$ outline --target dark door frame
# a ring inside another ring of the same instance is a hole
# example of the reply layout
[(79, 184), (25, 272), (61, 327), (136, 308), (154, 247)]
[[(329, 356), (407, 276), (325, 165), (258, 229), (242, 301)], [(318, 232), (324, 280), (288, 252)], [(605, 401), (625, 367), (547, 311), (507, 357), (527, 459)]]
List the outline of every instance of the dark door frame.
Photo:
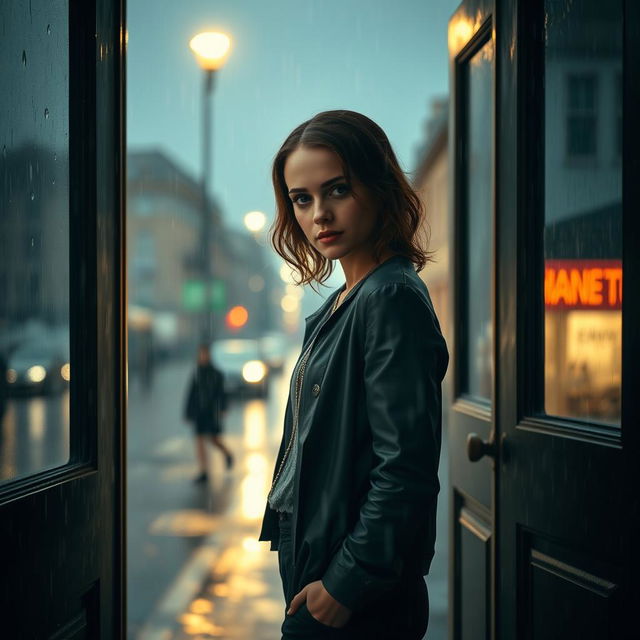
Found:
[(3, 632), (9, 637), (39, 638), (76, 637), (121, 639), (126, 637), (125, 580), (125, 421), (126, 417), (125, 162), (125, 0), (69, 1), (69, 186), (70, 334), (72, 370), (70, 404), (70, 463), (16, 480), (0, 488), (0, 537), (4, 578), (0, 590), (0, 610), (3, 615)]

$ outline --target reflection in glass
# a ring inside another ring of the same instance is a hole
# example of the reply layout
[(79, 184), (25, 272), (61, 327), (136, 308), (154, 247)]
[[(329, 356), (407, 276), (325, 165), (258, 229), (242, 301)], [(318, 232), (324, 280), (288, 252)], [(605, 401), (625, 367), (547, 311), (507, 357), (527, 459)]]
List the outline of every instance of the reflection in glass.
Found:
[(492, 397), (492, 348), (493, 328), (491, 306), (492, 297), (493, 213), (493, 171), (492, 144), (493, 136), (492, 103), (492, 74), (494, 55), (493, 41), (489, 40), (468, 62), (467, 142), (466, 191), (467, 197), (466, 218), (467, 238), (465, 279), (468, 287), (465, 301), (467, 313), (466, 323), (467, 335), (466, 362), (462, 369), (469, 372), (465, 391), (474, 398), (490, 401)]
[(545, 413), (552, 415), (600, 421), (616, 425), (620, 424), (622, 261), (621, 225), (622, 221), (622, 112), (621, 108), (622, 64), (622, 2), (618, 0), (604, 4), (591, 0), (580, 0), (570, 3), (547, 0), (545, 6), (545, 195), (544, 270), (545, 330)]
[(0, 131), (0, 319), (0, 483), (64, 464), (69, 458), (69, 225), (68, 146), (69, 134), (68, 101), (68, 2), (37, 0), (27, 3), (10, 0), (0, 5), (3, 36), (0, 40), (0, 59), (7, 62), (2, 68), (2, 85), (12, 90), (0, 92), (0, 111), (4, 125)]

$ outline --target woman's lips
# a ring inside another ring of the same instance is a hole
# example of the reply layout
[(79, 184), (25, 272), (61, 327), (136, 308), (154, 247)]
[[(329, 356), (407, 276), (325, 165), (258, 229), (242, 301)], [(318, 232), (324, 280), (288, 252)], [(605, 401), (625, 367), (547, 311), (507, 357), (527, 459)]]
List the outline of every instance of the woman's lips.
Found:
[(336, 232), (329, 235), (324, 236), (318, 239), (318, 240), (324, 244), (328, 244), (332, 242), (341, 235), (342, 232)]

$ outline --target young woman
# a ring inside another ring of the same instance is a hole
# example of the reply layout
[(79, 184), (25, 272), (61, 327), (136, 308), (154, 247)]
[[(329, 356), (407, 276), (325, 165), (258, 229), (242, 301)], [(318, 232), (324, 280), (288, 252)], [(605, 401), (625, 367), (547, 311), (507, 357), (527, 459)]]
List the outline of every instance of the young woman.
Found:
[(422, 639), (428, 624), (428, 599), (424, 578), (433, 556), (441, 431), (441, 384), (449, 358), (426, 286), (416, 274), (430, 258), (418, 239), (423, 226), (421, 202), (406, 181), (384, 131), (368, 118), (350, 111), (328, 111), (302, 124), (289, 135), (275, 158), (272, 172), (278, 211), (273, 230), (273, 246), (297, 272), (301, 283), (321, 283), (331, 274), (334, 261), (339, 259), (346, 281), (306, 322), (302, 351), (292, 377), (283, 435), (260, 537), (277, 550), (287, 609), (282, 629), (283, 638)]

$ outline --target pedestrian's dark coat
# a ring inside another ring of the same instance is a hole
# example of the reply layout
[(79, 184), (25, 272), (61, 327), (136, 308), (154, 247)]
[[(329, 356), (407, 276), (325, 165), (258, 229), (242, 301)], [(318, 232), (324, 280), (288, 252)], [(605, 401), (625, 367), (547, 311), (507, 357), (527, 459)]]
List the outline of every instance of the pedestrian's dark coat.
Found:
[[(339, 291), (334, 292), (317, 312), (307, 318), (303, 352), (318, 330), (318, 337), (306, 367), (301, 395), (299, 428), (300, 448), (297, 460), (293, 527), (294, 593), (319, 578), (333, 598), (352, 610), (362, 609), (395, 585), (403, 575), (428, 573), (434, 551), (437, 495), (440, 489), (437, 474), (441, 442), (441, 385), (448, 363), (448, 352), (426, 287), (417, 274), (410, 260), (398, 254), (382, 263), (352, 289), (338, 309), (326, 319)], [(278, 516), (267, 504), (260, 539), (270, 541), (272, 549), (278, 549)], [(285, 432), (275, 467), (279, 465), (292, 427), (292, 406), (289, 400), (285, 416)]]
[(226, 409), (226, 395), (224, 389), (224, 378), (222, 373), (211, 364), (197, 366), (191, 381), (185, 406), (185, 418), (197, 425), (199, 431), (214, 433), (221, 431), (221, 417), (220, 413)]

